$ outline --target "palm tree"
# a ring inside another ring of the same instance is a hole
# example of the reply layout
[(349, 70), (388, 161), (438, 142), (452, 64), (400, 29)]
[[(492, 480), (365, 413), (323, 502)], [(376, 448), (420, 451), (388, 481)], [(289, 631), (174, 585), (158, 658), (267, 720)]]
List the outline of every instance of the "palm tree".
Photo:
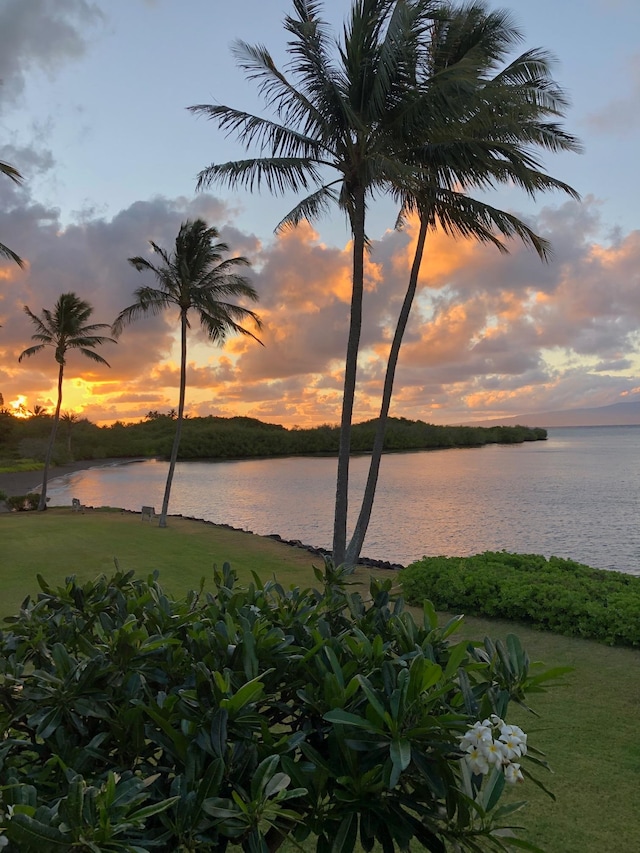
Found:
[[(412, 113), (403, 112), (401, 98), (411, 81), (422, 36), (432, 18), (436, 16), (437, 4), (424, 0), (356, 0), (336, 55), (330, 35), (320, 16), (321, 3), (316, 0), (293, 0), (294, 14), (285, 18), (285, 28), (290, 35), (291, 81), (277, 67), (267, 49), (237, 42), (233, 51), (250, 79), (256, 80), (268, 107), (274, 110), (277, 120), (266, 119), (225, 105), (196, 105), (190, 110), (214, 120), (223, 131), (236, 134), (246, 147), (255, 143), (265, 156), (210, 166), (199, 173), (198, 188), (208, 187), (214, 180), (235, 187), (259, 188), (264, 184), (271, 191), (312, 191), (282, 219), (276, 231), (324, 214), (334, 201), (345, 214), (353, 237), (352, 288), (340, 431), (332, 558), (339, 565), (345, 557), (352, 414), (356, 384), (364, 286), (364, 254), (367, 243), (365, 224), (367, 200), (390, 184), (398, 181), (410, 171), (393, 146), (401, 127), (408, 129), (420, 116), (420, 103), (414, 103)], [(439, 119), (445, 123), (447, 92), (443, 84)], [(459, 82), (450, 91), (458, 92)]]
[(181, 438), (186, 390), (187, 332), (190, 327), (189, 312), (196, 311), (203, 330), (210, 341), (222, 345), (229, 333), (246, 335), (261, 343), (256, 336), (239, 324), (249, 317), (259, 330), (262, 322), (252, 310), (227, 302), (231, 296), (257, 301), (257, 293), (247, 279), (235, 272), (236, 268), (249, 266), (249, 261), (243, 257), (222, 258), (230, 250), (226, 243), (218, 242), (219, 234), (216, 228), (210, 227), (201, 219), (182, 223), (176, 239), (174, 251), (171, 255), (150, 240), (151, 249), (161, 258), (162, 263), (157, 266), (142, 257), (129, 258), (129, 262), (139, 271), (151, 271), (155, 276), (160, 287), (142, 286), (135, 291), (136, 302), (121, 311), (111, 329), (117, 337), (126, 325), (146, 313), (157, 314), (172, 306), (178, 307), (180, 321), (181, 351), (179, 400), (175, 432), (159, 525), (165, 528), (172, 482)]
[(74, 425), (78, 423), (80, 419), (76, 413), (69, 411), (62, 413), (60, 419), (65, 425), (67, 438), (67, 452), (70, 460), (73, 460), (72, 453), (72, 432)]
[[(0, 173), (5, 175), (16, 183), (21, 183), (23, 179), (21, 174), (12, 166), (0, 160)], [(21, 267), (24, 267), (24, 261), (14, 252), (2, 243), (0, 243), (0, 257), (3, 257), (11, 259)]]
[(108, 324), (86, 324), (93, 312), (93, 307), (74, 293), (65, 293), (59, 297), (52, 312), (43, 308), (40, 316), (36, 315), (25, 305), (24, 310), (34, 324), (37, 331), (31, 338), (39, 343), (24, 350), (19, 357), (19, 363), (26, 357), (30, 357), (48, 347), (53, 347), (55, 360), (59, 364), (57, 399), (51, 434), (47, 448), (38, 511), (45, 510), (48, 474), (60, 416), (64, 370), (68, 351), (76, 348), (86, 357), (95, 362), (110, 366), (104, 358), (94, 351), (95, 347), (100, 346), (107, 342), (116, 342), (111, 338), (96, 334), (100, 329), (108, 328)]
[(417, 171), (408, 185), (396, 188), (403, 205), (399, 223), (409, 211), (418, 214), (420, 224), (409, 281), (390, 348), (368, 475), (359, 515), (346, 554), (346, 562), (353, 566), (358, 560), (371, 516), (399, 352), (415, 295), (428, 231), (439, 228), (452, 236), (470, 237), (492, 245), (505, 254), (509, 250), (500, 237), (516, 237), (535, 250), (543, 262), (550, 257), (550, 245), (516, 217), (469, 196), (466, 191), (510, 181), (533, 196), (542, 191), (555, 189), (579, 199), (576, 190), (543, 172), (534, 149), (538, 147), (552, 151), (579, 151), (581, 145), (555, 122), (568, 103), (550, 75), (551, 58), (540, 50), (528, 51), (497, 72), (498, 63), (521, 38), (505, 12), (488, 12), (483, 2), (457, 9), (453, 9), (432, 29), (429, 56), (431, 79), (462, 62), (477, 63), (479, 73), (475, 100), (464, 97), (464, 114), (452, 139), (430, 140), (411, 152)]
[[(352, 562), (360, 551), (372, 505), (398, 353), (415, 291), (426, 232), (437, 225), (454, 235), (472, 236), (505, 249), (497, 234), (520, 237), (544, 257), (549, 247), (517, 218), (468, 197), (468, 189), (485, 189), (510, 180), (532, 193), (553, 187), (576, 195), (570, 187), (542, 173), (530, 146), (540, 146), (554, 150), (575, 150), (576, 142), (554, 122), (541, 119), (561, 113), (563, 98), (549, 77), (547, 55), (532, 51), (491, 78), (519, 35), (504, 13), (489, 15), (482, 4), (457, 9), (418, 0), (356, 0), (334, 63), (316, 2), (295, 1), (298, 18), (287, 18), (285, 26), (293, 37), (289, 47), (300, 84), (296, 89), (277, 69), (266, 50), (239, 44), (235, 50), (250, 78), (257, 79), (268, 104), (275, 109), (279, 122), (273, 122), (223, 106), (191, 108), (216, 120), (223, 131), (236, 132), (244, 144), (256, 143), (271, 156), (208, 167), (200, 174), (200, 187), (217, 178), (230, 186), (266, 184), (270, 190), (305, 189), (320, 181), (329, 166), (339, 173), (337, 180), (322, 185), (284, 218), (279, 228), (322, 213), (329, 201), (335, 198), (347, 214), (354, 239), (353, 285), (342, 414), (332, 558), (337, 563)], [(406, 211), (417, 209), (422, 219), (416, 258), (389, 359), (376, 446), (360, 520), (347, 552), (346, 537), (350, 428), (355, 386), (363, 287), (364, 220), (367, 198), (378, 190), (393, 190)]]

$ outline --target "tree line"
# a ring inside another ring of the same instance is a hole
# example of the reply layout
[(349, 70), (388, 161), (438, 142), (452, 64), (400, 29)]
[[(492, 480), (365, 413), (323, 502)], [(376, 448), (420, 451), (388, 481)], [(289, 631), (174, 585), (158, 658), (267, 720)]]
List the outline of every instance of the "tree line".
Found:
[[(292, 429), (246, 417), (185, 417), (177, 459), (233, 459), (301, 455), (337, 455), (339, 448), (340, 428), (334, 425)], [(170, 459), (175, 436), (176, 413), (150, 412), (145, 419), (135, 423), (117, 422), (109, 426), (99, 426), (85, 419), (65, 413), (61, 417), (61, 426), (51, 459), (54, 464), (95, 459), (140, 457)], [(384, 447), (385, 452), (484, 446), (488, 444), (510, 444), (546, 439), (545, 429), (523, 426), (498, 426), (487, 428), (475, 426), (445, 426), (399, 418), (389, 418)], [(53, 415), (42, 414), (28, 418), (18, 418), (6, 412), (0, 413), (0, 458), (45, 460)], [(377, 418), (353, 425), (352, 452), (371, 453), (378, 425)]]

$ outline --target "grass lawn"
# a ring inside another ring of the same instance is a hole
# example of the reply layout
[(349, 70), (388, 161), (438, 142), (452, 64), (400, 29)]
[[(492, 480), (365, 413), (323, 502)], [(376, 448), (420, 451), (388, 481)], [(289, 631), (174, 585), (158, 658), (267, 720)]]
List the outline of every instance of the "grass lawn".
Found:
[[(543, 660), (548, 666), (571, 665), (575, 670), (547, 693), (529, 697), (540, 718), (518, 711), (510, 718), (529, 733), (531, 743), (545, 751), (555, 774), (539, 774), (558, 797), (555, 803), (531, 784), (518, 788), (517, 799), (527, 799), (530, 805), (520, 815), (531, 840), (550, 853), (637, 853), (640, 849), (640, 741), (637, 722), (640, 717), (640, 651), (608, 647), (591, 642), (534, 631), (519, 625), (466, 617), (465, 636), (470, 638), (501, 637), (512, 631), (519, 635), (532, 660)], [(26, 593), (37, 594), (36, 574), (41, 572), (50, 583), (61, 583), (69, 573), (85, 579), (113, 571), (115, 557), (123, 569), (132, 569), (142, 575), (159, 568), (162, 585), (177, 596), (198, 585), (202, 576), (210, 577), (212, 565), (229, 561), (244, 579), (252, 569), (264, 579), (276, 575), (284, 585), (312, 586), (312, 555), (271, 540), (186, 519), (170, 518), (166, 531), (141, 520), (139, 515), (106, 510), (76, 514), (65, 508), (39, 513), (0, 514), (0, 578), (2, 582), (1, 617), (15, 612)], [(362, 569), (359, 574), (363, 581), (370, 573)]]

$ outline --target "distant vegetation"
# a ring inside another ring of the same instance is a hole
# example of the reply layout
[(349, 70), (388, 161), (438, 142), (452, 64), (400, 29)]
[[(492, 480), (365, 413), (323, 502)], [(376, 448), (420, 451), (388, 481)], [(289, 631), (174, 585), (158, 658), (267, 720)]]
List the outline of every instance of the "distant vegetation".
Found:
[(488, 552), (470, 557), (426, 557), (408, 567), (400, 575), (405, 597), (410, 604), (421, 605), (424, 600), (430, 600), (437, 609), (493, 618), (509, 619), (561, 634), (602, 641), (612, 645), (640, 646), (640, 578), (626, 573), (596, 569), (570, 560), (552, 557), (548, 560), (542, 555), (499, 552)]
[[(210, 417), (184, 419), (179, 459), (215, 458), (220, 459), (338, 453), (339, 427), (327, 425), (306, 429), (291, 429), (245, 417)], [(129, 424), (117, 422), (107, 427), (100, 427), (85, 419), (67, 420), (60, 431), (53, 455), (53, 463), (106, 458), (169, 457), (175, 432), (175, 416), (152, 411), (141, 422)], [(390, 418), (387, 429), (385, 451), (402, 451), (437, 448), (476, 447), (491, 443), (509, 444), (546, 439), (546, 430), (521, 426), (476, 427), (438, 426), (418, 421)], [(0, 414), (0, 464), (13, 460), (44, 460), (51, 426), (51, 415), (17, 418), (6, 412)], [(377, 421), (372, 420), (353, 426), (352, 452), (368, 452), (372, 447)]]

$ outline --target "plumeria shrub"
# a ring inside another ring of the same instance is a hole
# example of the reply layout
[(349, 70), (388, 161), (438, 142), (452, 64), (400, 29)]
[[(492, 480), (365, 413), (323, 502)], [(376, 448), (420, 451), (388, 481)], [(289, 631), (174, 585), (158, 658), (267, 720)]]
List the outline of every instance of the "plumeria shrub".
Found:
[(404, 595), (410, 603), (419, 605), (423, 599), (428, 599), (441, 610), (520, 621), (535, 627), (566, 635), (598, 640), (614, 645), (640, 646), (640, 577), (620, 572), (592, 568), (571, 560), (554, 557), (547, 559), (543, 555), (500, 552), (487, 552), (469, 557), (425, 557), (406, 568), (400, 575)]
[[(165, 594), (155, 573), (144, 580), (123, 572), (80, 585), (72, 576), (56, 590), (39, 577), (41, 592), (26, 601), (0, 634), (0, 843), (8, 853), (39, 851), (133, 852), (224, 851), (233, 844), (251, 853), (274, 852), (287, 837), (323, 853), (350, 853), (358, 840), (366, 852), (378, 841), (385, 851), (405, 850), (412, 840), (427, 850), (511, 850), (516, 804), (500, 804), (503, 789), (537, 781), (530, 771), (543, 763), (522, 731), (506, 722), (512, 701), (521, 704), (553, 674), (533, 668), (515, 636), (503, 643), (455, 641), (459, 616), (441, 627), (428, 602), (417, 622), (391, 594), (391, 580), (372, 580), (366, 597), (350, 587), (349, 573), (329, 566), (315, 572), (320, 589), (285, 589), (274, 580), (241, 587), (228, 564), (214, 572), (214, 592), (192, 591), (182, 600)], [(535, 849), (519, 838), (519, 848)]]

